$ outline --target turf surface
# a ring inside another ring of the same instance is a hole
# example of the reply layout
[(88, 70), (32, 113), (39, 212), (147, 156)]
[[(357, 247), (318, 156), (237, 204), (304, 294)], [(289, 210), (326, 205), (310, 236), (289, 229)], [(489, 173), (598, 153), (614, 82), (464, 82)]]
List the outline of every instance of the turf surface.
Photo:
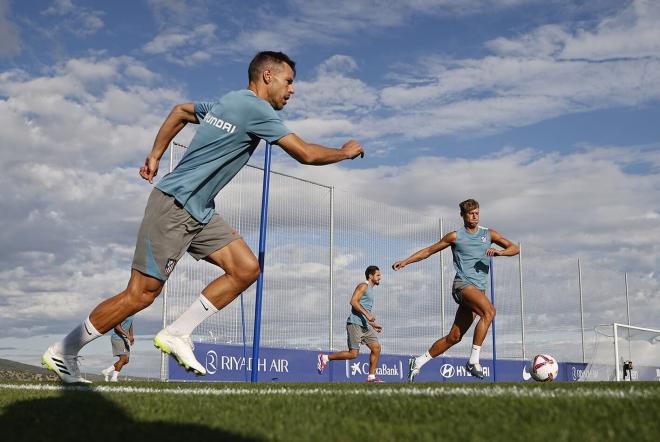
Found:
[(660, 441), (660, 383), (458, 384), (386, 384), (374, 385), (352, 384), (193, 384), (138, 382), (119, 384), (98, 384), (97, 388), (61, 388), (55, 383), (5, 383), (0, 384), (0, 424), (7, 441), (75, 440), (104, 441), (165, 441), (272, 440), (359, 441), (374, 440), (483, 441), (543, 439), (549, 441), (592, 441), (615, 440)]

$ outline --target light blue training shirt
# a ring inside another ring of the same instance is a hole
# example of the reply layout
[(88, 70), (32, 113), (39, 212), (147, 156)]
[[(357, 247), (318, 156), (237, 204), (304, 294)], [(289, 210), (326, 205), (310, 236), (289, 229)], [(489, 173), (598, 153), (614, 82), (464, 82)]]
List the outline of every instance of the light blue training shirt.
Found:
[[(373, 307), (374, 301), (373, 292), (373, 288), (367, 280), (367, 288), (365, 292), (360, 299), (359, 303), (367, 312), (371, 313)], [(368, 327), (368, 321), (366, 317), (361, 313), (351, 307), (351, 312), (347, 319), (347, 323), (357, 324), (363, 327)]]
[[(133, 316), (130, 316), (120, 323), (121, 328), (127, 332), (128, 333), (133, 322)], [(124, 340), (125, 338), (124, 336), (117, 333), (113, 327), (113, 331), (111, 335), (111, 339), (118, 340)]]
[(475, 286), (481, 290), (485, 290), (487, 285), (487, 278), (489, 271), (490, 257), (486, 256), (486, 252), (491, 246), (492, 242), (489, 229), (480, 225), (475, 233), (468, 233), (464, 226), (456, 230), (456, 242), (452, 246), (453, 261), (456, 272), (456, 278)]
[(245, 165), (261, 140), (273, 143), (291, 132), (283, 123), (270, 104), (257, 96), (250, 90), (231, 91), (215, 102), (200, 102), (195, 104), (195, 112), (200, 123), (197, 131), (183, 157), (174, 170), (163, 178), (156, 186), (161, 191), (172, 196), (199, 222), (205, 224), (209, 222), (214, 212), (215, 205), (214, 198), (218, 193)]

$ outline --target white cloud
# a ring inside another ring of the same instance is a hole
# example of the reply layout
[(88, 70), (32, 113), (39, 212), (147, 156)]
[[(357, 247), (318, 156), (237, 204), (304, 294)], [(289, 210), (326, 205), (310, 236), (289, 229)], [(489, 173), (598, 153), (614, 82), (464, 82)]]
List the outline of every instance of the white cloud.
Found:
[(42, 15), (48, 15), (60, 17), (60, 20), (53, 30), (63, 29), (80, 37), (84, 37), (95, 34), (98, 31), (103, 28), (105, 24), (101, 18), (105, 14), (101, 11), (75, 5), (72, 0), (56, 0), (52, 6), (42, 11)]
[(208, 23), (196, 26), (191, 30), (187, 28), (174, 28), (166, 30), (144, 45), (143, 49), (146, 53), (153, 54), (164, 54), (166, 58), (169, 62), (183, 66), (192, 66), (208, 60), (213, 56), (223, 52), (222, 48), (219, 44), (216, 34), (217, 26), (211, 23)]

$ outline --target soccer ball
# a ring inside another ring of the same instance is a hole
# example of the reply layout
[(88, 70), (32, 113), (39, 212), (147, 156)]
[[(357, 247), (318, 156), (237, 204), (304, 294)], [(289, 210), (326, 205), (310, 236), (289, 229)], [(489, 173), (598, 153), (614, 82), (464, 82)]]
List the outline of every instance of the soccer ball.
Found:
[(554, 380), (558, 374), (558, 363), (555, 358), (549, 355), (540, 354), (533, 357), (531, 361), (530, 373), (533, 379), (540, 382), (546, 382)]

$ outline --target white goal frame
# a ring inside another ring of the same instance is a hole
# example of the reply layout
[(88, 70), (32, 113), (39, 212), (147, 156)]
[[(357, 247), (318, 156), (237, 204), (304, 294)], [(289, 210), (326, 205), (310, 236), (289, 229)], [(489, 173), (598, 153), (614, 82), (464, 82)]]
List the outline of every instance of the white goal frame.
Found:
[(613, 323), (614, 350), (614, 361), (616, 377), (616, 381), (621, 381), (621, 369), (619, 365), (619, 348), (618, 329), (619, 327), (627, 329), (631, 329), (645, 331), (657, 333), (660, 335), (660, 330), (648, 328), (633, 326), (625, 324), (617, 323)]

